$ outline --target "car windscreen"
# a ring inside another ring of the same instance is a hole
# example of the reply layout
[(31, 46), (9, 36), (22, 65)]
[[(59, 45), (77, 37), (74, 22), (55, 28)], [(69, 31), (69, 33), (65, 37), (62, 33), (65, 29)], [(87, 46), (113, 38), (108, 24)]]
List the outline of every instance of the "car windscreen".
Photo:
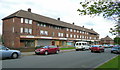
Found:
[(100, 47), (100, 45), (94, 45), (91, 47)]
[(112, 48), (116, 49), (120, 48), (120, 47), (114, 47)]

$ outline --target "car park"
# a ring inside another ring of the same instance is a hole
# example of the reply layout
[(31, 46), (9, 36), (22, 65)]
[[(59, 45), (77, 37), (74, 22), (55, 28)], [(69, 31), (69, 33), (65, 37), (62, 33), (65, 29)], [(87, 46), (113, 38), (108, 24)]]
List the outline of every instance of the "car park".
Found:
[(104, 47), (101, 45), (92, 45), (90, 49), (92, 53), (93, 52), (101, 52), (99, 53), (104, 52)]
[(88, 50), (90, 46), (90, 44), (89, 46), (87, 42), (77, 42), (76, 41), (75, 46), (76, 51), (81, 50)]
[(111, 48), (111, 53), (120, 53), (120, 45), (118, 45)]
[(49, 46), (41, 46), (37, 49), (35, 50), (35, 54), (43, 54), (47, 55), (51, 53), (55, 53), (58, 54), (60, 50), (58, 46), (55, 46), (51, 45)]
[(21, 52), (17, 50), (12, 50), (4, 46), (0, 46), (0, 59), (7, 58), (14, 58), (12, 59), (18, 58), (21, 54)]

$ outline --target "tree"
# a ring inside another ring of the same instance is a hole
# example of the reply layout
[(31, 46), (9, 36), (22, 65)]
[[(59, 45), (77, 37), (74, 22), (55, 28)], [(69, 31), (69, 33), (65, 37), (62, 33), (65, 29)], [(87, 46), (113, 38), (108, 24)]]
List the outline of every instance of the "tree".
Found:
[(80, 2), (80, 4), (82, 7), (82, 9), (80, 9), (76, 10), (80, 12), (79, 16), (80, 15), (84, 15), (99, 16), (100, 14), (105, 18), (111, 18), (118, 22), (118, 23), (115, 27), (115, 29), (111, 28), (110, 30), (110, 34), (111, 33), (114, 35), (119, 35), (120, 37), (120, 2), (118, 1), (114, 1), (108, 2), (104, 0), (105, 1), (93, 1), (95, 2), (88, 0), (90, 1)]
[(114, 43), (117, 44), (119, 44), (120, 46), (120, 37), (115, 37), (114, 39)]

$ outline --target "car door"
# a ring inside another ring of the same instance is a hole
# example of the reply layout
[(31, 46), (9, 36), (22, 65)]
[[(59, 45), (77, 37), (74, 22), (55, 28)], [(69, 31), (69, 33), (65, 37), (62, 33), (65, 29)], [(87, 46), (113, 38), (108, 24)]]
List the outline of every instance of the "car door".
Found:
[(49, 46), (49, 49), (52, 54), (53, 52), (54, 54), (55, 50), (54, 46)]

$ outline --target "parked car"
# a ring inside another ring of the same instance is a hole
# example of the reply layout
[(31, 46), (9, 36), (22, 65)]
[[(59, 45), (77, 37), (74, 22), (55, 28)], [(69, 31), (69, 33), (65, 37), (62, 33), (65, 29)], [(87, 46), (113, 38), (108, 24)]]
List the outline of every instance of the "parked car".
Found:
[(18, 58), (21, 54), (21, 52), (17, 50), (11, 50), (8, 48), (4, 46), (0, 46), (0, 59), (6, 58), (10, 57), (8, 58), (14, 58), (12, 59)]
[(103, 48), (110, 48), (110, 45), (105, 44), (101, 46), (105, 47)]
[(101, 45), (92, 45), (90, 49), (92, 53), (93, 52), (101, 52), (99, 53), (104, 52), (104, 47)]
[(51, 53), (55, 53), (58, 54), (60, 50), (59, 47), (55, 46), (40, 46), (39, 48), (35, 50), (35, 53), (38, 54), (43, 54), (47, 55)]
[(90, 45), (87, 44), (87, 42), (77, 42), (76, 41), (75, 46), (76, 51), (81, 50), (88, 50), (90, 46)]
[(120, 45), (116, 45), (118, 46), (112, 47), (111, 52), (112, 53), (120, 53)]

